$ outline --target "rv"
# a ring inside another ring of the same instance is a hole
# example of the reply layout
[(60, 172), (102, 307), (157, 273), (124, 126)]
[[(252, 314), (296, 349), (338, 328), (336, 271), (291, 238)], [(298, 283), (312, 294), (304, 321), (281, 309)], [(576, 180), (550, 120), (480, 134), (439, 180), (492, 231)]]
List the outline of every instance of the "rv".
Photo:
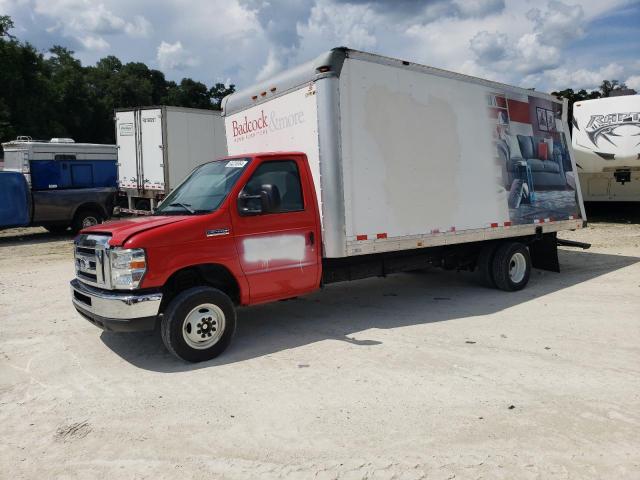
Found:
[(597, 202), (624, 201), (640, 201), (640, 95), (628, 95), (581, 101), (574, 104), (572, 142), (580, 181), (585, 201)]

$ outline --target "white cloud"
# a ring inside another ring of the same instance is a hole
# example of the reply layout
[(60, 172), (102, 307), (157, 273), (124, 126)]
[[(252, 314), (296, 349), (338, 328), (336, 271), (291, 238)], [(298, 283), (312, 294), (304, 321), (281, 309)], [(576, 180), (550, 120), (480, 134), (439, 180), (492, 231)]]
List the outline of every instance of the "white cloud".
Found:
[[(498, 30), (493, 33), (481, 31), (470, 40), (470, 48), (475, 54), (475, 60), (481, 65), (505, 73), (511, 72), (513, 80), (517, 78), (526, 83), (540, 81), (543, 77), (539, 74), (559, 68), (564, 63), (563, 49), (569, 42), (583, 36), (586, 22), (585, 11), (581, 5), (570, 5), (558, 0), (550, 0), (542, 9), (534, 8), (516, 15), (511, 14), (511, 21), (518, 20), (521, 26), (529, 24), (529, 30), (521, 28), (515, 30), (509, 35)], [(501, 28), (510, 28), (504, 21)]]
[(326, 0), (319, 0), (313, 8), (307, 24), (299, 27), (298, 32), (307, 41), (317, 42), (322, 41), (336, 46), (340, 45), (363, 50), (375, 48), (377, 42), (374, 32), (379, 25), (380, 16), (366, 5), (337, 4)]
[(149, 37), (153, 29), (151, 23), (144, 17), (140, 15), (136, 15), (132, 22), (127, 23), (124, 30), (129, 36), (137, 38), (145, 38)]
[(100, 52), (104, 52), (110, 48), (110, 44), (103, 38), (99, 36), (88, 35), (79, 39), (83, 46), (88, 50)]
[(628, 87), (633, 89), (640, 93), (640, 75), (633, 75), (629, 77), (628, 77), (626, 81), (625, 82), (627, 86)]
[(123, 18), (115, 15), (102, 4), (98, 4), (89, 8), (73, 13), (69, 16), (69, 25), (75, 30), (100, 34), (113, 34), (122, 32), (125, 30), (127, 23)]
[(537, 8), (530, 10), (527, 14), (527, 18), (534, 22), (535, 27), (535, 31), (546, 44), (555, 45), (569, 41), (579, 37), (583, 35), (584, 8), (580, 5), (569, 5), (557, 0), (552, 0), (547, 3), (547, 8), (543, 11)]
[(536, 73), (542, 71), (557, 67), (560, 63), (561, 59), (560, 51), (558, 47), (546, 44), (540, 33), (529, 33), (521, 36), (516, 45), (515, 51), (512, 52), (513, 58), (513, 67), (519, 72), (526, 74)]
[(179, 40), (172, 44), (164, 41), (162, 41), (158, 47), (157, 50), (156, 60), (161, 69), (170, 70), (183, 70), (189, 67), (194, 67), (199, 63), (197, 58), (193, 57), (188, 50), (185, 49)]
[(561, 89), (568, 88), (592, 90), (597, 89), (603, 80), (607, 79), (612, 80), (621, 78), (625, 70), (624, 66), (617, 63), (611, 63), (600, 68), (588, 69), (586, 68), (572, 69), (566, 67), (558, 68), (546, 73), (551, 88), (556, 89)]
[[(107, 54), (115, 54), (124, 61), (138, 61), (158, 65), (171, 80), (186, 76), (208, 83), (229, 79), (242, 87), (304, 62), (333, 47), (342, 45), (509, 83), (546, 90), (576, 86), (568, 82), (598, 83), (611, 71), (604, 68), (613, 63), (623, 68), (616, 76), (621, 80), (640, 76), (640, 65), (630, 60), (629, 49), (612, 48), (610, 56), (606, 54), (607, 38), (593, 38), (598, 50), (575, 40), (594, 33), (589, 22), (625, 9), (639, 12), (636, 0), (476, 0), (191, 0), (187, 8), (181, 0), (138, 0), (0, 0), (0, 11), (12, 16), (16, 22), (15, 34), (44, 51), (54, 44), (64, 45), (78, 52), (78, 57), (87, 65)], [(618, 45), (630, 41), (626, 33)], [(615, 32), (615, 23), (610, 23), (611, 31)]]
[(269, 51), (266, 63), (262, 67), (258, 73), (256, 77), (256, 81), (261, 81), (269, 78), (273, 76), (282, 70), (282, 64), (277, 55), (274, 49)]
[(144, 38), (149, 37), (153, 30), (151, 24), (142, 14), (128, 15), (121, 15), (114, 13), (114, 1), (86, 0), (21, 0), (6, 11), (11, 15), (17, 15), (19, 19), (21, 11), (29, 11), (28, 17), (33, 27), (37, 27), (54, 37), (62, 39), (69, 39), (66, 43), (71, 45), (74, 49), (80, 48), (90, 52), (105, 52), (111, 48), (111, 44), (106, 37), (112, 37), (122, 35), (127, 37)]
[(477, 56), (480, 61), (489, 63), (498, 61), (503, 59), (507, 56), (509, 45), (509, 40), (506, 34), (496, 32), (492, 33), (485, 31), (480, 31), (470, 40), (470, 48)]
[(505, 0), (453, 0), (453, 4), (454, 4), (461, 17), (465, 18), (468, 17), (482, 17), (499, 12), (505, 8)]

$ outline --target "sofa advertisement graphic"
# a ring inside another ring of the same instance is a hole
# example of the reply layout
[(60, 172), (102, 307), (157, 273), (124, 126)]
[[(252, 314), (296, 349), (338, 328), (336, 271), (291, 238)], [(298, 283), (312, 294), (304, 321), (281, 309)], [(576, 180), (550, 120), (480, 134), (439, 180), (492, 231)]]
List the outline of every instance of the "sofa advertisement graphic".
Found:
[(498, 163), (502, 172), (502, 185), (505, 189), (508, 204), (510, 220), (514, 225), (551, 221), (557, 221), (580, 217), (580, 211), (576, 188), (576, 176), (571, 163), (568, 143), (563, 131), (562, 120), (562, 105), (539, 97), (500, 93), (488, 93), (487, 98), (489, 114), (494, 121), (493, 134)]

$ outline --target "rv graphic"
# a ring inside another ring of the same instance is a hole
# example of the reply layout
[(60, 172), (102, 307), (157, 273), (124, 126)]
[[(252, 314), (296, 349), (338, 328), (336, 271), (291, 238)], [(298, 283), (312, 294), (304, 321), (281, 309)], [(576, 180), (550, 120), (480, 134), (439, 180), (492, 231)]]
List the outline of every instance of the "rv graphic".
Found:
[[(627, 113), (614, 113), (603, 115), (592, 115), (590, 120), (586, 127), (586, 133), (593, 144), (597, 146), (601, 138), (614, 146), (618, 146), (615, 141), (615, 137), (635, 136), (640, 137), (640, 116), (640, 112), (629, 112)], [(636, 146), (640, 146), (640, 138), (638, 139)], [(626, 127), (634, 127), (631, 129)]]

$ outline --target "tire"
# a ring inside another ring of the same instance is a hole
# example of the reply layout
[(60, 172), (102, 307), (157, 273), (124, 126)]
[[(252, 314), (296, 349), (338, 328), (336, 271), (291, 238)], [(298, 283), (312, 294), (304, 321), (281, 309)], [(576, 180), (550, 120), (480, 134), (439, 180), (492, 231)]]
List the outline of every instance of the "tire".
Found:
[(506, 291), (515, 291), (523, 289), (527, 284), (529, 280), (531, 271), (531, 261), (529, 252), (527, 247), (521, 243), (517, 242), (505, 242), (498, 247), (495, 253), (492, 263), (492, 268), (493, 278), (498, 289)]
[(69, 226), (67, 225), (53, 225), (51, 226), (45, 226), (44, 228), (49, 232), (52, 234), (57, 235), (63, 235), (69, 232), (68, 231)]
[(78, 211), (75, 216), (72, 225), (72, 229), (74, 233), (76, 233), (85, 228), (102, 223), (104, 221), (104, 217), (102, 213), (95, 209), (89, 209), (85, 208)]
[(492, 242), (490, 243), (486, 243), (481, 249), (476, 262), (477, 276), (479, 283), (484, 286), (490, 288), (496, 288), (496, 284), (493, 277), (493, 261), (498, 244)]
[(232, 301), (226, 294), (219, 290), (211, 287), (194, 287), (178, 294), (169, 304), (165, 311), (160, 325), (162, 340), (168, 351), (181, 360), (194, 363), (213, 359), (222, 353), (230, 344), (236, 328), (236, 312)]

